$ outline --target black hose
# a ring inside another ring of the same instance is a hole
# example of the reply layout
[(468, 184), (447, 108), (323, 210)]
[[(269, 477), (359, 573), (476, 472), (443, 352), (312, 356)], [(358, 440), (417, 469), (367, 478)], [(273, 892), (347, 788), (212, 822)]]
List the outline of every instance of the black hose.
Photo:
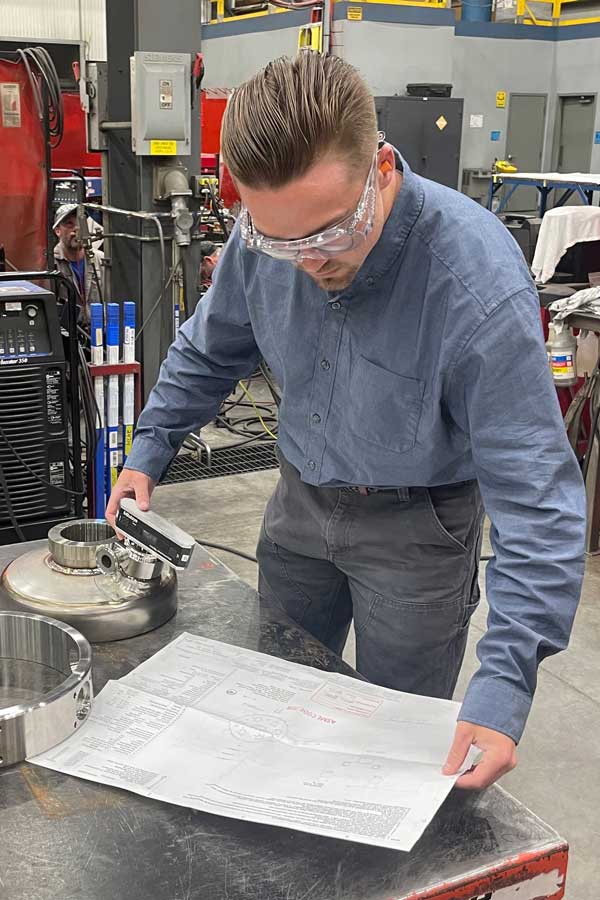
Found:
[(0, 462), (0, 485), (5, 498), (8, 513), (11, 523), (19, 541), (24, 542), (27, 540), (19, 524), (13, 507), (9, 489), (1, 461)]
[(63, 136), (64, 126), (64, 109), (59, 77), (51, 57), (43, 47), (35, 47), (31, 48), (19, 49), (16, 52), (26, 69), (40, 120), (43, 121), (45, 117), (44, 98), (38, 78), (44, 83), (47, 93), (47, 108), (49, 128), (50, 142), (53, 149), (59, 146)]
[(209, 192), (210, 192), (213, 210), (221, 226), (225, 240), (225, 241), (229, 238), (230, 232), (220, 207), (218, 198), (215, 193), (212, 185), (209, 181), (207, 184)]
[(173, 268), (169, 277), (163, 287), (156, 301), (148, 314), (141, 324), (141, 326), (137, 332), (135, 340), (138, 341), (146, 327), (156, 312), (166, 292), (173, 280), (181, 264), (181, 259)]
[(201, 546), (207, 547), (224, 551), (252, 562), (257, 563), (257, 558), (229, 546), (217, 543), (205, 541), (206, 540), (195, 538), (196, 542)]
[(98, 273), (96, 268), (95, 259), (92, 251), (88, 260), (92, 268), (92, 277), (95, 282), (98, 293), (99, 298), (99, 302), (103, 304), (104, 300), (103, 291), (100, 282)]
[(39, 483), (68, 495), (79, 497), (85, 496), (85, 491), (72, 490), (52, 483), (44, 479), (37, 473), (33, 470), (16, 449), (7, 436), (0, 424), (0, 434), (13, 454), (20, 463)]

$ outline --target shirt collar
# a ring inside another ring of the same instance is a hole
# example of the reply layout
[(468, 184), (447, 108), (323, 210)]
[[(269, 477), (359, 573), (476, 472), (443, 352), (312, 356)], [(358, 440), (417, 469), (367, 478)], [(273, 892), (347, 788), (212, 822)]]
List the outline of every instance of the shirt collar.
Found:
[(367, 280), (376, 282), (388, 272), (402, 251), (422, 211), (424, 200), (424, 192), (420, 179), (410, 168), (398, 151), (394, 148), (397, 170), (402, 172), (402, 183), (378, 241), (371, 251), (349, 289), (350, 294), (357, 287), (362, 287)]

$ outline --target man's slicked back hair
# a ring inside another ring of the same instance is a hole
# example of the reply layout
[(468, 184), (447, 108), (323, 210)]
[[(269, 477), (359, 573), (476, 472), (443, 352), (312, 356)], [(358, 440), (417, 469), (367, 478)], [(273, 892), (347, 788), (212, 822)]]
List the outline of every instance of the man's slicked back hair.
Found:
[(304, 50), (292, 59), (284, 57), (277, 59), (234, 91), (227, 106), (222, 125), (221, 150), (224, 161), (235, 179), (250, 188), (280, 187), (303, 175), (317, 161), (328, 154), (348, 161), (351, 166), (366, 170), (376, 149), (377, 125), (374, 101), (367, 85), (354, 67), (339, 58)]

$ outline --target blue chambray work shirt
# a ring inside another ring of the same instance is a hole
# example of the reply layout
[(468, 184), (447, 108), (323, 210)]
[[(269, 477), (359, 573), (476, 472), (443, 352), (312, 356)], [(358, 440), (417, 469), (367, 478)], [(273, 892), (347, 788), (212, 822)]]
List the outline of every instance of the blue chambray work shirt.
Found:
[(413, 174), (405, 163), (402, 185), (380, 238), (349, 288), (333, 297), (291, 264), (254, 253), (244, 247), (236, 225), (223, 253), (211, 287), (172, 345), (139, 423), (127, 466), (159, 479), (187, 433), (209, 422), (239, 379), (249, 376), (264, 356), (282, 389), (278, 444), (308, 484), (325, 486), (362, 485), (382, 487), (431, 486), (477, 478), (489, 518), (495, 558), (487, 566), (488, 630), (477, 646), (481, 666), (471, 681), (458, 718), (503, 732), (518, 742), (529, 714), (539, 661), (566, 647), (580, 593), (584, 559), (585, 499), (581, 474), (567, 439), (549, 369), (541, 330), (538, 296), (518, 246), (497, 218), (463, 195)]

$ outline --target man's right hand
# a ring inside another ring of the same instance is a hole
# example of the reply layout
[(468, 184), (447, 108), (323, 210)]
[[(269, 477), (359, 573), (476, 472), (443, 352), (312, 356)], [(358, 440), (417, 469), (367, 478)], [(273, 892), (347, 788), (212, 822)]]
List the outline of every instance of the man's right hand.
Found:
[(122, 497), (130, 497), (134, 499), (140, 509), (144, 511), (149, 509), (151, 496), (156, 483), (147, 475), (137, 470), (124, 468), (113, 488), (106, 510), (106, 518), (113, 528), (115, 527), (115, 520)]

